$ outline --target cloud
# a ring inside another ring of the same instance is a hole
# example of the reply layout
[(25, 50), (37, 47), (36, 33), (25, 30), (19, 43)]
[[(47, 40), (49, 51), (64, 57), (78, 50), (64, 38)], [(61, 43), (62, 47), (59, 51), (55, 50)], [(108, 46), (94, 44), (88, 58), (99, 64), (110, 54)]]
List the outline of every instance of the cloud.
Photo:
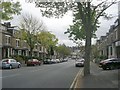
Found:
[[(56, 36), (59, 40), (60, 45), (61, 44), (63, 43), (69, 46), (75, 46), (75, 44), (71, 41), (69, 40), (68, 35), (64, 34), (64, 33), (72, 22), (73, 19), (72, 12), (70, 12), (62, 18), (59, 19), (51, 18), (42, 17), (40, 11), (40, 9), (35, 7), (35, 4), (33, 3), (27, 3), (23, 0), (20, 0), (20, 2), (22, 5), (22, 13), (31, 13), (39, 19), (41, 20), (41, 19), (43, 20), (45, 25), (47, 29), (47, 30), (56, 35)], [(110, 26), (110, 24), (111, 26), (114, 22), (116, 18), (117, 17), (114, 17), (114, 18), (108, 21), (103, 19), (104, 18), (100, 18), (100, 23), (101, 21), (100, 27), (96, 33), (98, 38), (101, 36), (105, 35), (107, 31), (108, 33)], [(116, 16), (118, 12), (118, 8), (117, 4), (112, 6), (107, 10), (105, 11), (109, 14), (113, 14), (114, 15), (112, 16)], [(15, 16), (13, 20), (12, 21), (13, 24), (17, 24), (20, 20), (18, 16)], [(94, 41), (93, 42), (94, 44)]]
[(47, 27), (48, 31), (51, 31), (49, 32), (54, 33), (59, 40), (60, 45), (61, 44), (65, 43), (63, 44), (70, 45), (75, 45), (70, 39), (69, 41), (68, 35), (64, 34), (65, 30), (66, 32), (69, 27), (70, 24), (71, 26), (73, 18), (72, 17), (72, 12), (70, 12), (62, 18), (57, 19), (55, 18), (48, 18), (44, 17), (43, 19)]

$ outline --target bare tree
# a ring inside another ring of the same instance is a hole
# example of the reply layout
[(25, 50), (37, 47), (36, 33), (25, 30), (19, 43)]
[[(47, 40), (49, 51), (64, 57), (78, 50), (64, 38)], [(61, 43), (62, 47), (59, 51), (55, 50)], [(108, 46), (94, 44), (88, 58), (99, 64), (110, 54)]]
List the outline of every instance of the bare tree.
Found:
[(26, 14), (22, 15), (22, 16), (20, 24), (20, 29), (22, 33), (22, 39), (26, 40), (28, 45), (29, 45), (30, 49), (30, 55), (32, 58), (32, 52), (36, 43), (37, 43), (37, 38), (36, 34), (42, 30), (43, 24), (42, 20), (38, 21), (40, 20), (36, 18), (32, 15), (30, 14)]

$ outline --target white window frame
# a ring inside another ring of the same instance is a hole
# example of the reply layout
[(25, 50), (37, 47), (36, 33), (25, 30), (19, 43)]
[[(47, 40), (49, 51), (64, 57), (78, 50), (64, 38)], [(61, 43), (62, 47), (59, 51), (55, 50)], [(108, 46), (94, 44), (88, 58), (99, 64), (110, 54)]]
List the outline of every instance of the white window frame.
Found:
[[(5, 35), (6, 40), (5, 41), (6, 44), (10, 44), (11, 40), (11, 36), (9, 35)], [(10, 38), (10, 42), (9, 40)]]
[(28, 51), (26, 49), (25, 54), (27, 57), (28, 55)]
[(16, 47), (19, 47), (20, 45), (20, 40), (18, 39), (16, 39)]
[(21, 50), (18, 50), (18, 55), (21, 55)]

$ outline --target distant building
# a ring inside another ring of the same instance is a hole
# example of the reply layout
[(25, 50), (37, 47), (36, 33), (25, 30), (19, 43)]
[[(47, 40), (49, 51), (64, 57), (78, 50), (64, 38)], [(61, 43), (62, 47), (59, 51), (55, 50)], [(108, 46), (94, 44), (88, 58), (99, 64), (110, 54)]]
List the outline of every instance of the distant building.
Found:
[(73, 46), (75, 47), (71, 47), (71, 52), (72, 50), (71, 57), (72, 58), (74, 59), (84, 57), (84, 46), (79, 46), (81, 47), (75, 46), (77, 47)]

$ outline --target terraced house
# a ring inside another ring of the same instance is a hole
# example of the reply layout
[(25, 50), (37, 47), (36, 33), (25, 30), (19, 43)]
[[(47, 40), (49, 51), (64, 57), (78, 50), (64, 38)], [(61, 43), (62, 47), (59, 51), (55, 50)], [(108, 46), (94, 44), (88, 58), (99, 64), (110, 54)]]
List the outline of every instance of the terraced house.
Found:
[[(18, 55), (29, 56), (30, 52), (30, 49), (26, 41), (27, 40), (22, 40), (21, 37), (21, 33), (17, 28), (16, 26), (11, 26), (10, 22), (7, 23), (1, 24), (0, 25), (0, 60), (3, 58), (8, 58), (14, 55)], [(38, 43), (35, 45), (35, 47), (33, 51), (33, 56), (38, 57), (42, 57), (46, 55), (47, 53), (47, 52), (46, 48), (45, 48)]]
[(111, 26), (108, 33), (106, 33), (106, 36), (101, 36), (99, 41), (98, 39), (97, 42), (98, 43), (96, 43), (98, 47), (98, 51), (100, 56), (106, 56), (107, 58), (118, 57), (120, 58), (120, 20), (119, 22), (120, 19), (118, 19), (113, 23), (115, 24)]
[(11, 28), (13, 27), (9, 27), (10, 25), (10, 23), (6, 24), (5, 22), (5, 24), (1, 24), (0, 27), (0, 31), (1, 41), (0, 39), (1, 43), (0, 41), (1, 45), (1, 58), (8, 57), (10, 57), (12, 54), (12, 48), (13, 50), (12, 43), (12, 39), (13, 35), (12, 37), (13, 33), (12, 35), (13, 31)]

